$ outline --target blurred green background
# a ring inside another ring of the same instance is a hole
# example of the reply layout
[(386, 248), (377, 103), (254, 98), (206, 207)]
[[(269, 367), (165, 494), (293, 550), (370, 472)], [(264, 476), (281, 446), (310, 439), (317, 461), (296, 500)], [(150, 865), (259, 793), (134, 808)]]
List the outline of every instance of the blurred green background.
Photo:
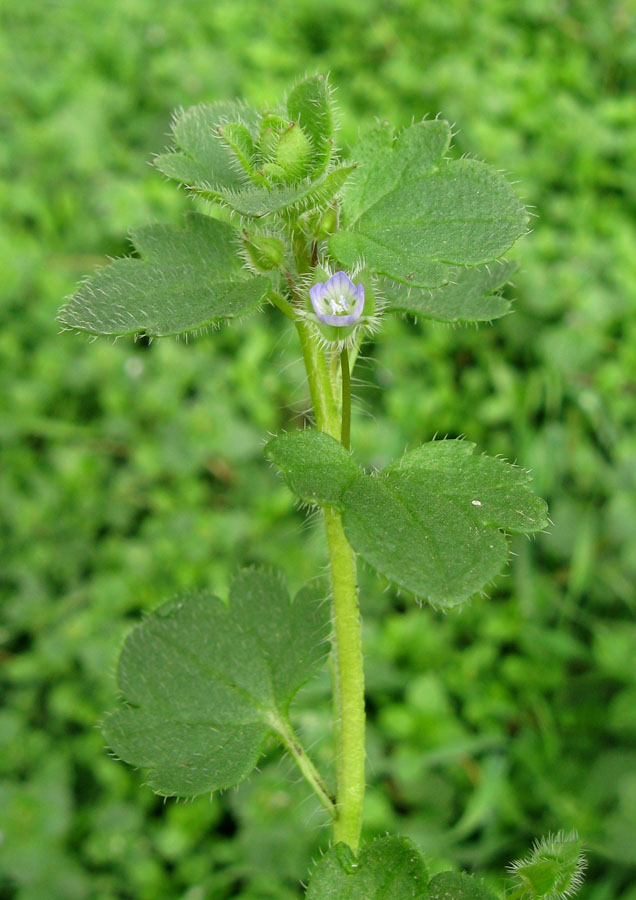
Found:
[[(636, 39), (634, 3), (608, 0), (451, 0), (288, 0), (161, 3), (157, 0), (27, 0), (1, 6), (0, 387), (2, 594), (0, 633), (0, 896), (1, 900), (290, 900), (301, 895), (299, 881), (329, 837), (321, 813), (275, 746), (249, 783), (222, 796), (166, 804), (143, 786), (143, 776), (109, 757), (96, 725), (115, 699), (114, 663), (129, 625), (177, 589), (208, 586), (223, 594), (240, 564), (257, 563), (282, 569), (294, 590), (326, 563), (321, 531), (294, 508), (291, 496), (261, 456), (266, 434), (302, 423), (308, 395), (294, 338), (275, 309), (192, 342), (106, 342), (58, 334), (55, 311), (80, 278), (110, 257), (128, 252), (127, 227), (157, 220), (177, 221), (191, 201), (147, 164), (166, 144), (172, 107), (243, 95), (255, 104), (273, 103), (300, 74), (329, 70), (342, 109), (344, 148), (377, 116), (399, 125), (438, 111), (457, 126), (456, 147), (507, 171), (538, 213), (532, 234), (521, 242), (514, 315), (478, 330), (388, 319), (362, 364), (352, 433), (362, 461), (375, 466), (435, 434), (466, 435), (484, 449), (533, 468), (537, 491), (550, 501), (552, 533), (513, 542), (516, 555), (487, 598), (445, 616), (414, 606), (362, 571), (369, 709), (367, 837), (391, 830), (413, 836), (435, 868), (453, 865), (482, 870), (500, 886), (505, 864), (547, 830), (577, 828), (586, 841), (590, 865), (584, 898), (636, 900)], [(323, 769), (330, 766), (328, 683), (322, 679), (306, 688), (295, 707), (298, 725)]]

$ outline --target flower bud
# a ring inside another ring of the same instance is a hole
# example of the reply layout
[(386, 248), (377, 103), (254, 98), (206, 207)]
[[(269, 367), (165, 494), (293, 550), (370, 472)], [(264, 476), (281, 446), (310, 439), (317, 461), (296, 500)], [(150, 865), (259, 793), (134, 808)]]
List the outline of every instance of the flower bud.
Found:
[(261, 119), (260, 132), (260, 152), (261, 156), (264, 161), (273, 161), (275, 157), (280, 135), (289, 127), (291, 123), (280, 116), (272, 113), (265, 113)]
[(276, 161), (285, 171), (292, 181), (299, 180), (308, 173), (311, 160), (311, 142), (299, 124), (293, 122), (289, 128), (280, 135), (276, 150)]
[(284, 183), (288, 181), (288, 176), (286, 170), (278, 164), (273, 162), (267, 162), (262, 165), (261, 171), (268, 181), (275, 184)]
[(263, 273), (282, 268), (285, 263), (286, 248), (282, 241), (275, 237), (259, 233), (250, 234), (247, 230), (243, 230), (243, 246), (249, 263), (254, 270)]
[(337, 213), (333, 206), (330, 206), (325, 212), (320, 220), (317, 231), (317, 237), (320, 239), (328, 237), (337, 230)]

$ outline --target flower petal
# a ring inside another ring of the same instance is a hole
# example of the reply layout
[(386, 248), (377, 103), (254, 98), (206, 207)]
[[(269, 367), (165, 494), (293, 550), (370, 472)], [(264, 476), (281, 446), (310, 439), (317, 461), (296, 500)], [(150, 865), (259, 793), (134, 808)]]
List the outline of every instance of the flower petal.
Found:
[(355, 288), (356, 302), (355, 306), (352, 312), (352, 316), (354, 316), (356, 321), (360, 318), (364, 309), (365, 301), (365, 293), (363, 284), (359, 283)]
[(312, 301), (316, 315), (323, 324), (339, 327), (348, 327), (357, 323), (361, 317), (364, 307), (365, 298), (363, 285), (358, 285), (355, 290), (356, 300), (355, 306), (351, 313), (344, 315), (343, 314), (337, 315), (321, 312)]
[(331, 290), (340, 295), (353, 294), (355, 290), (355, 286), (344, 271), (339, 271), (332, 275), (326, 284), (327, 290)]
[(323, 314), (328, 309), (325, 302), (326, 288), (326, 283), (320, 282), (313, 285), (310, 289), (310, 297), (314, 310), (317, 315)]

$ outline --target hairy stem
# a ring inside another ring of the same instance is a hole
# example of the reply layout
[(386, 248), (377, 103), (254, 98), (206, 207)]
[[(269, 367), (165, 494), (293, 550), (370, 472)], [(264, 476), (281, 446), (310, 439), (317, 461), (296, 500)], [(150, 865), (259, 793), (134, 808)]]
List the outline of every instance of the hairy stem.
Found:
[(309, 324), (304, 320), (297, 318), (295, 324), (299, 336), (317, 427), (339, 440), (339, 432), (338, 413), (327, 365), (323, 352), (311, 335)]
[(350, 370), (347, 347), (345, 345), (340, 354), (342, 387), (341, 442), (346, 450), (350, 449), (351, 400)]
[(325, 523), (330, 559), (334, 629), (335, 707), (337, 721), (336, 734), (336, 791), (337, 817), (334, 823), (334, 842), (344, 841), (357, 853), (361, 833), (365, 783), (365, 732), (364, 677), (355, 555), (345, 536), (339, 511), (328, 507), (325, 511)]
[[(334, 636), (333, 659), (334, 681), (336, 776), (336, 817), (333, 828), (334, 842), (345, 842), (355, 853), (359, 848), (365, 787), (365, 731), (364, 676), (355, 556), (344, 532), (339, 511), (326, 507), (324, 516), (330, 563)], [(335, 391), (324, 354), (311, 334), (306, 321), (298, 320), (296, 324), (301, 344), (317, 426), (338, 440), (344, 432), (338, 414)]]

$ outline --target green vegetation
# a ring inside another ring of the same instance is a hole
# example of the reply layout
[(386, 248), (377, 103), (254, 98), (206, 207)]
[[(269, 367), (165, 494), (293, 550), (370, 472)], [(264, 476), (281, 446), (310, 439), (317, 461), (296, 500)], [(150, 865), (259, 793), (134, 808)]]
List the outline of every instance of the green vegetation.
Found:
[[(43, 4), (30, 1), (0, 12), (2, 165), (0, 393), (2, 579), (0, 755), (0, 900), (291, 900), (301, 895), (297, 879), (324, 846), (328, 816), (272, 742), (257, 777), (237, 790), (185, 804), (156, 797), (137, 772), (108, 757), (97, 723), (117, 701), (114, 661), (129, 629), (165, 597), (193, 590), (226, 598), (237, 568), (254, 563), (284, 572), (292, 596), (327, 557), (320, 530), (306, 527), (286, 488), (263, 458), (263, 435), (302, 425), (307, 391), (295, 345), (276, 310), (186, 342), (170, 339), (94, 343), (59, 331), (54, 318), (61, 299), (108, 257), (131, 252), (126, 229), (148, 238), (154, 221), (177, 221), (189, 203), (148, 161), (168, 147), (171, 108), (244, 96), (255, 105), (267, 103), (303, 72), (330, 69), (340, 105), (363, 128), (378, 114), (399, 126), (428, 113), (462, 123), (452, 154), (474, 153), (519, 178), (518, 191), (540, 214), (520, 248), (512, 314), (477, 329), (388, 317), (366, 354), (351, 423), (361, 463), (378, 468), (434, 436), (467, 434), (482, 448), (532, 470), (536, 493), (548, 499), (554, 525), (531, 541), (517, 535), (509, 577), (498, 581), (489, 605), (477, 598), (459, 614), (419, 609), (395, 592), (379, 592), (375, 576), (361, 567), (369, 730), (366, 840), (394, 830), (411, 838), (427, 860), (497, 873), (542, 833), (577, 828), (586, 844), (590, 865), (582, 899), (636, 900), (636, 259), (632, 227), (636, 210), (636, 32), (630, 3), (450, 2), (343, 0), (158, 4), (157, 0)], [(304, 743), (327, 769), (328, 683), (317, 679), (301, 690), (294, 704)], [(425, 297), (391, 297), (392, 307), (416, 312)], [(347, 860), (330, 854), (336, 878), (351, 879)], [(487, 280), (475, 303), (501, 305)], [(342, 147), (356, 141), (353, 130), (337, 134)]]

